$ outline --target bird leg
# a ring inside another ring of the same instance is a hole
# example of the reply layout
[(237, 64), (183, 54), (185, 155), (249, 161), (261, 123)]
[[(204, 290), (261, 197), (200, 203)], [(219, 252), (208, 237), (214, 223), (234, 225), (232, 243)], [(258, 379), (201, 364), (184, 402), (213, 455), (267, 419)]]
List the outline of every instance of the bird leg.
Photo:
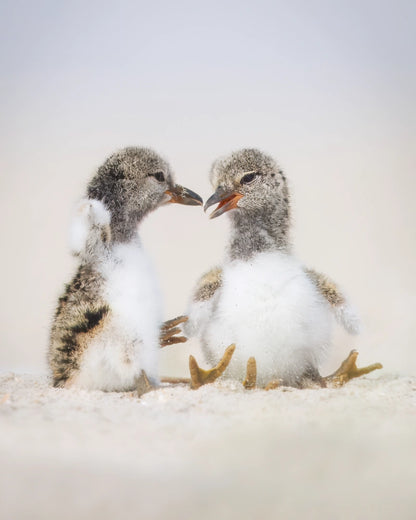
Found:
[(257, 375), (257, 368), (256, 361), (254, 357), (250, 357), (247, 362), (246, 375), (246, 377), (243, 383), (243, 386), (247, 389), (253, 389), (256, 387)]
[(326, 388), (327, 384), (327, 380), (320, 375), (319, 371), (316, 367), (311, 364), (311, 365), (306, 368), (302, 375), (298, 380), (294, 386), (301, 389)]
[(232, 356), (235, 350), (235, 344), (231, 344), (225, 351), (223, 356), (219, 362), (215, 367), (211, 369), (205, 370), (199, 367), (195, 358), (191, 355), (189, 358), (189, 366), (191, 378), (191, 389), (197, 389), (205, 384), (214, 382), (218, 377), (220, 377), (230, 363)]
[(146, 393), (150, 392), (151, 391), (156, 388), (150, 383), (150, 382), (145, 372), (145, 371), (142, 370), (139, 377), (136, 380), (136, 384), (137, 394), (139, 398)]
[(189, 384), (191, 383), (191, 379), (190, 378), (176, 377), (165, 377), (161, 378), (161, 380), (162, 383), (166, 383), (176, 385), (185, 384)]
[[(188, 317), (183, 315), (170, 320), (165, 321), (162, 326), (160, 330), (160, 344), (161, 348), (171, 345), (179, 343), (183, 343), (187, 341), (187, 338), (183, 336), (177, 336), (177, 334), (182, 333), (182, 329), (177, 326), (188, 321)], [(160, 380), (164, 383), (175, 384), (190, 384), (191, 380), (189, 378), (173, 377), (165, 377)]]
[(342, 362), (340, 367), (332, 374), (323, 378), (324, 381), (329, 383), (335, 386), (342, 386), (347, 382), (352, 379), (369, 373), (377, 369), (383, 368), (382, 364), (378, 363), (373, 364), (362, 368), (358, 368), (356, 364), (356, 360), (358, 356), (358, 352), (356, 350), (352, 350), (347, 358)]
[(182, 333), (182, 329), (177, 326), (189, 320), (187, 316), (179, 316), (179, 317), (166, 321), (162, 326), (160, 330), (160, 344), (161, 348), (174, 344), (187, 342), (187, 338), (183, 336), (177, 336), (177, 334)]

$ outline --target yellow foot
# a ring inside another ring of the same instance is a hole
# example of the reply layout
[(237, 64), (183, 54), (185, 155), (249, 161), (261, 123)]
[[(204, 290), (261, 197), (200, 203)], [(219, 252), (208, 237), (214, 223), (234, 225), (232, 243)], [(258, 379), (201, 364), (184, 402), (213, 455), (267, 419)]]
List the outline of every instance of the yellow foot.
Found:
[(141, 375), (137, 378), (136, 383), (137, 394), (139, 398), (146, 393), (149, 392), (154, 389), (154, 388), (148, 379), (147, 374), (143, 371), (141, 371)]
[(257, 370), (256, 361), (254, 357), (250, 357), (248, 360), (247, 364), (246, 373), (246, 377), (243, 383), (243, 386), (247, 389), (254, 389), (256, 386), (257, 374)]
[(347, 382), (352, 379), (369, 373), (377, 369), (383, 368), (382, 364), (378, 363), (373, 364), (362, 368), (358, 368), (356, 364), (356, 360), (358, 356), (358, 352), (356, 350), (352, 350), (347, 358), (342, 362), (340, 367), (332, 374), (323, 378), (324, 381), (329, 383), (335, 386), (341, 386)]
[[(242, 385), (248, 390), (256, 388), (257, 380), (257, 366), (256, 361), (254, 357), (250, 357), (247, 363), (246, 373), (246, 377)], [(266, 390), (270, 390), (278, 388), (280, 386), (280, 382), (277, 380), (272, 380), (263, 388)]]
[(281, 385), (280, 384), (279, 380), (272, 380), (266, 385), (265, 390), (272, 390), (277, 388)]
[(160, 343), (161, 347), (163, 347), (174, 344), (186, 342), (187, 338), (183, 336), (177, 336), (178, 333), (182, 333), (182, 329), (177, 326), (189, 320), (187, 316), (179, 316), (179, 317), (166, 321), (162, 326), (160, 332)]
[(199, 367), (195, 358), (191, 355), (189, 358), (189, 366), (191, 378), (191, 389), (197, 389), (205, 384), (214, 382), (225, 370), (229, 364), (231, 360), (233, 354), (235, 350), (235, 345), (233, 344), (226, 349), (224, 354), (222, 358), (219, 362), (216, 367), (208, 370), (205, 370)]

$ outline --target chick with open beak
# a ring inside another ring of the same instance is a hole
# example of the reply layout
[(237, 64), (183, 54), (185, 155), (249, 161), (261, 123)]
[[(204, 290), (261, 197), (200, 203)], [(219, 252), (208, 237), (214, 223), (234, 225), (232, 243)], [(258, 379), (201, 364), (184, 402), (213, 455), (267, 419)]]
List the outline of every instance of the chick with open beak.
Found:
[(289, 233), (291, 228), (289, 191), (285, 175), (271, 156), (254, 149), (243, 149), (215, 162), (212, 168), (210, 178), (216, 192), (205, 203), (205, 210), (218, 203), (210, 218), (215, 218), (227, 212), (231, 221), (231, 233), (224, 263), (208, 272), (199, 280), (188, 311), (189, 319), (185, 326), (187, 337), (198, 336), (208, 364), (216, 368), (205, 370), (200, 368), (194, 357), (190, 357), (191, 380), (194, 388), (213, 381), (223, 373), (226, 377), (243, 381), (246, 388), (273, 388), (282, 384), (301, 387), (312, 383), (322, 385), (339, 384), (382, 367), (378, 363), (360, 369), (356, 365), (357, 352), (352, 351), (347, 359), (335, 373), (327, 377), (320, 377), (319, 368), (331, 346), (332, 312), (348, 332), (357, 334), (360, 321), (339, 288), (329, 279), (320, 273), (304, 267), (292, 253)]
[[(280, 178), (280, 170), (275, 171), (275, 165), (268, 161), (266, 156), (256, 156), (257, 161), (248, 160), (248, 156), (244, 156), (246, 160), (241, 161), (242, 157), (240, 155), (240, 162), (235, 161), (217, 160), (212, 167), (210, 178), (216, 190), (207, 201), (204, 207), (205, 211), (213, 205), (218, 204), (217, 208), (211, 213), (210, 218), (215, 218), (231, 210), (241, 208), (243, 214), (247, 216), (247, 220), (261, 216), (263, 218), (273, 214), (278, 207), (284, 211), (288, 212), (288, 195), (285, 183)], [(237, 217), (240, 212), (232, 212), (232, 218)]]

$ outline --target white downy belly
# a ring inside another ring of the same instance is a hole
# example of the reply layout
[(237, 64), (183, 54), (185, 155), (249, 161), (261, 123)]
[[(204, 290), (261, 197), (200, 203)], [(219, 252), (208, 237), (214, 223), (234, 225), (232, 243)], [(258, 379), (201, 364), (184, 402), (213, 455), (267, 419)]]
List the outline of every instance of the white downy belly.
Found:
[(104, 298), (109, 304), (110, 312), (103, 329), (89, 346), (83, 357), (82, 368), (77, 378), (77, 384), (81, 386), (111, 391), (129, 390), (134, 388), (137, 377), (143, 369), (152, 382), (158, 383), (159, 336), (162, 317), (162, 305), (160, 292), (155, 274), (151, 263), (138, 243), (116, 245), (112, 255), (103, 266), (102, 272), (105, 278)]
[(247, 361), (250, 356), (256, 357), (259, 384), (263, 385), (276, 378), (282, 378), (288, 382), (294, 382), (305, 370), (308, 366), (318, 367), (325, 355), (330, 343), (332, 319), (328, 305), (317, 291), (304, 272), (301, 265), (292, 257), (279, 253), (260, 253), (249, 262), (235, 261), (225, 266), (223, 273), (223, 284), (216, 307), (205, 336), (206, 349), (211, 362), (217, 362), (229, 344), (236, 343), (236, 349), (232, 360), (225, 373), (225, 377), (244, 379)]

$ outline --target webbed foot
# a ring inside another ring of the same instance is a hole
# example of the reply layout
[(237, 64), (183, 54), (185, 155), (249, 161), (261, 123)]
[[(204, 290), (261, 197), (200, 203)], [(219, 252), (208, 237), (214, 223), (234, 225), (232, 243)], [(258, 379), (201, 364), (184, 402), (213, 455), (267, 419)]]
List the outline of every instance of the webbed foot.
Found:
[(356, 364), (356, 360), (358, 356), (358, 352), (356, 350), (352, 350), (347, 358), (342, 362), (340, 367), (332, 374), (323, 378), (324, 381), (334, 386), (341, 386), (350, 380), (361, 376), (369, 373), (375, 370), (383, 368), (382, 364), (378, 363), (373, 364), (362, 368), (358, 368)]
[(206, 370), (200, 368), (195, 358), (191, 355), (189, 358), (189, 366), (191, 378), (191, 389), (197, 389), (203, 385), (214, 382), (217, 378), (221, 376), (229, 364), (235, 350), (235, 344), (231, 344), (225, 351), (223, 356), (219, 362), (216, 367)]

